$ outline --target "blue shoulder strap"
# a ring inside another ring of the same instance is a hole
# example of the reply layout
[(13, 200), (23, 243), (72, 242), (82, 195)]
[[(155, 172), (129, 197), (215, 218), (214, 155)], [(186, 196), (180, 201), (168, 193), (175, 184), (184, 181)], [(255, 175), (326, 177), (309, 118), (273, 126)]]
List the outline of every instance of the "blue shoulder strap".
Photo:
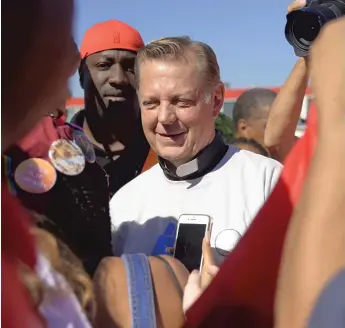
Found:
[(154, 295), (150, 268), (147, 255), (141, 254), (125, 254), (121, 257), (125, 265), (126, 273), (128, 284), (128, 292), (131, 314), (131, 328), (157, 328), (156, 322), (155, 311)]

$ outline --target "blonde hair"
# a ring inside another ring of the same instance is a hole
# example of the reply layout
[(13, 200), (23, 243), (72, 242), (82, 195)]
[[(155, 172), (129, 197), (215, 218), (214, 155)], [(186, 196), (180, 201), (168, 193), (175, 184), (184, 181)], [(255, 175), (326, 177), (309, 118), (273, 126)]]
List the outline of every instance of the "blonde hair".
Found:
[[(69, 248), (66, 244), (47, 231), (37, 227), (32, 227), (31, 232), (35, 238), (38, 248), (47, 258), (54, 269), (63, 276), (71, 288), (80, 304), (85, 314), (92, 324), (96, 313), (96, 303), (93, 288), (93, 284), (91, 279), (86, 272), (81, 262), (73, 252)], [(43, 299), (45, 288), (42, 283), (36, 272), (21, 263), (18, 268), (22, 282), (29, 292), (32, 303), (36, 308), (39, 307)], [(35, 224), (41, 223), (46, 221), (51, 222), (48, 218), (35, 212), (30, 213)]]
[(212, 48), (208, 45), (202, 42), (194, 41), (185, 35), (181, 37), (168, 37), (153, 41), (148, 44), (139, 50), (136, 60), (135, 68), (136, 84), (137, 88), (139, 87), (140, 73), (140, 65), (147, 60), (167, 60), (188, 62), (188, 54), (192, 52), (196, 57), (196, 64), (202, 75), (205, 81), (207, 91), (220, 82), (220, 71), (216, 55)]

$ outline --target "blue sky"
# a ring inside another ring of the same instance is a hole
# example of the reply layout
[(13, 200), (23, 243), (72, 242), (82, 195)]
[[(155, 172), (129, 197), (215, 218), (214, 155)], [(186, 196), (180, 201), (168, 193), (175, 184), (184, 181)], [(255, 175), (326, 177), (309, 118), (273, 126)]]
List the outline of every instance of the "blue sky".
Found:
[[(119, 19), (131, 25), (139, 30), (145, 42), (149, 42), (160, 37), (186, 35), (209, 44), (216, 52), (219, 62), (223, 81), (229, 82), (233, 88), (243, 88), (253, 86), (278, 86), (282, 84), (291, 70), (296, 60), (292, 47), (285, 40), (284, 31), (287, 5), (292, 1), (286, 0), (239, 0), (235, 1), (227, 0), (216, 0), (212, 1), (200, 0), (177, 0), (173, 1), (159, 0), (138, 0), (130, 1), (108, 0), (76, 0), (75, 31), (75, 41), (80, 45), (84, 32), (95, 23), (111, 19)], [(84, 92), (80, 89), (77, 75), (71, 79), (71, 85), (73, 96), (82, 96)]]

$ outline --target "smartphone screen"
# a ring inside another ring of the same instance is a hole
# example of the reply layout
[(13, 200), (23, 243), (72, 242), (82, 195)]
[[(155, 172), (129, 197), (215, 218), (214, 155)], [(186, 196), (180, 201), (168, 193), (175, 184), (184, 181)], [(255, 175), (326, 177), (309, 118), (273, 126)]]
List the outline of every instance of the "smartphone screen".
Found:
[(202, 242), (206, 232), (207, 226), (206, 224), (193, 224), (183, 223), (179, 225), (178, 234), (175, 247), (175, 252), (174, 257), (181, 261), (190, 272), (195, 269), (199, 270), (201, 264), (202, 254)]

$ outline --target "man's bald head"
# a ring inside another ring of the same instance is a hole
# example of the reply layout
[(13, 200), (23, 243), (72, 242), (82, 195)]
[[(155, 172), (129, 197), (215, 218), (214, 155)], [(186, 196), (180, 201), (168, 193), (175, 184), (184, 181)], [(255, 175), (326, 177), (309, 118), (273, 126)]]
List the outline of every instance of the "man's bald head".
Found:
[(264, 140), (264, 134), (268, 116), (268, 113), (271, 106), (277, 95), (275, 91), (263, 88), (254, 88), (244, 92), (237, 100), (233, 112), (233, 120), (237, 137), (243, 137), (255, 140), (263, 144)]

